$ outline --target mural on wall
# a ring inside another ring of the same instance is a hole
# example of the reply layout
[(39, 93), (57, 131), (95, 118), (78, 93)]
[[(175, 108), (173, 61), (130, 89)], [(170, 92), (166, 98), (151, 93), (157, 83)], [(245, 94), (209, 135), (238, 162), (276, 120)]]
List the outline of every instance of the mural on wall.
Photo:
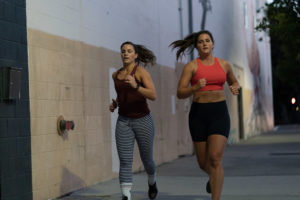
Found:
[[(263, 83), (261, 79), (261, 61), (258, 47), (256, 37), (255, 39), (254, 31), (250, 31), (250, 41), (246, 43), (247, 49), (248, 65), (250, 69), (253, 81), (253, 92), (251, 98), (250, 113), (247, 119), (247, 125), (249, 128), (249, 135), (255, 135), (268, 130), (267, 114), (265, 109), (269, 106), (266, 105), (266, 100), (263, 89), (262, 85)], [(251, 17), (249, 27), (250, 30), (254, 30), (254, 17)], [(253, 9), (253, 4), (251, 4), (250, 9)], [(254, 13), (254, 11), (250, 11), (249, 13)]]

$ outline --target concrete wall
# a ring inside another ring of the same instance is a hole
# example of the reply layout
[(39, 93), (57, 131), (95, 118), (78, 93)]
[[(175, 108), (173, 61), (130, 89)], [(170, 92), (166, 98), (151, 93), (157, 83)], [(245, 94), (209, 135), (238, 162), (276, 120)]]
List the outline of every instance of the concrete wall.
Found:
[[(157, 54), (157, 65), (148, 69), (154, 81), (158, 97), (155, 102), (149, 102), (154, 117), (156, 134), (154, 145), (154, 156), (156, 164), (173, 160), (180, 155), (191, 154), (193, 149), (188, 129), (187, 122), (190, 100), (179, 100), (175, 97), (177, 84), (182, 68), (189, 58), (184, 58), (179, 63), (175, 63), (175, 53), (167, 47), (171, 42), (188, 34), (188, 1), (160, 0), (131, 0), (127, 1), (117, 0), (75, 0), (71, 2), (67, 0), (27, 0), (27, 21), (30, 105), (33, 199), (40, 200), (56, 197), (86, 186), (118, 176), (118, 160), (115, 147), (114, 134), (114, 127), (117, 115), (116, 113), (111, 114), (108, 109), (109, 102), (115, 95), (111, 74), (122, 65), (119, 53), (120, 43), (128, 40), (145, 45)], [(249, 25), (253, 17), (254, 10), (248, 9), (246, 20), (249, 24), (245, 25), (243, 8), (254, 6), (254, 2), (234, 0), (222, 1), (210, 0), (211, 9), (207, 12), (205, 28), (211, 30), (215, 37), (215, 56), (227, 59), (232, 65), (243, 87), (243, 94), (241, 99), (243, 106), (243, 125), (244, 139), (258, 133), (266, 124), (255, 124), (259, 130), (250, 129), (260, 116), (267, 116), (268, 128), (272, 128), (272, 107), (268, 107), (267, 111), (256, 106), (258, 101), (263, 105), (271, 100), (271, 94), (264, 91), (271, 90), (271, 85), (265, 85), (259, 94), (253, 91), (257, 85), (254, 81), (258, 75), (260, 80), (270, 80), (270, 55), (267, 36), (262, 36), (267, 39), (260, 43)], [(238, 99), (232, 96), (226, 87), (227, 101), (231, 116), (232, 126), (229, 142), (238, 142), (240, 138)], [(75, 129), (64, 136), (57, 135), (56, 121), (59, 115), (75, 122)], [(199, 1), (193, 1), (193, 29), (198, 32), (202, 19), (203, 8)], [(135, 150), (133, 170), (138, 171), (143, 169), (137, 150)], [(257, 54), (250, 51), (253, 43), (266, 48)], [(262, 72), (258, 74), (251, 71), (254, 62), (258, 60)], [(250, 55), (259, 55), (259, 59)], [(181, 5), (181, 11), (177, 8)]]

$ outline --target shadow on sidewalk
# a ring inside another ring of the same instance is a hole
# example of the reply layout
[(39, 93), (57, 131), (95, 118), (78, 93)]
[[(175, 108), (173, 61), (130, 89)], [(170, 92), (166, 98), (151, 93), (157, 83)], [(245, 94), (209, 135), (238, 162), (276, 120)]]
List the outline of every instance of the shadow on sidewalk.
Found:
[[(161, 194), (155, 199), (158, 200), (210, 200), (211, 198), (207, 196), (191, 195), (171, 195), (165, 194)], [(132, 198), (135, 200), (150, 200), (147, 198)]]
[[(200, 195), (177, 195), (163, 192), (159, 192), (158, 197), (157, 195), (156, 200), (209, 200), (212, 199), (208, 196)], [(149, 200), (149, 199), (145, 194), (145, 192), (133, 192), (132, 195), (133, 200)]]
[[(210, 198), (209, 196), (189, 195), (174, 195), (165, 193), (161, 193), (157, 196), (156, 200), (210, 200)], [(64, 200), (118, 200), (122, 198), (118, 194), (114, 195), (105, 197), (93, 196), (73, 196), (65, 197)], [(133, 200), (149, 200), (149, 198), (145, 196), (145, 194), (144, 193), (139, 195), (137, 192), (133, 192), (132, 197)]]

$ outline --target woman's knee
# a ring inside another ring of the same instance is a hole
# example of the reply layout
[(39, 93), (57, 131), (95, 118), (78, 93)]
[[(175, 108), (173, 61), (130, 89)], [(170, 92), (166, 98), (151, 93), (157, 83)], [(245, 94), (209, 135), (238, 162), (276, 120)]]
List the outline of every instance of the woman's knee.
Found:
[(155, 171), (155, 164), (153, 160), (154, 159), (144, 159), (146, 160), (142, 160), (144, 166), (147, 171)]
[(199, 167), (203, 170), (206, 170), (207, 168), (207, 160), (206, 159), (198, 158), (197, 159)]
[(213, 168), (216, 168), (222, 166), (222, 156), (217, 154), (213, 154), (215, 155), (210, 155), (208, 159), (209, 166)]

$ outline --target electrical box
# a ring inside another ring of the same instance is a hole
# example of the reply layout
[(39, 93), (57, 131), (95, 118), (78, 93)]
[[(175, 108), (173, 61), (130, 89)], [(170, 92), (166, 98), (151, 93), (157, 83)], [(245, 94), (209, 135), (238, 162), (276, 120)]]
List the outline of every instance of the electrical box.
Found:
[(20, 68), (10, 67), (0, 67), (0, 99), (1, 101), (5, 100), (9, 100), (20, 99), (21, 79), (21, 70)]

